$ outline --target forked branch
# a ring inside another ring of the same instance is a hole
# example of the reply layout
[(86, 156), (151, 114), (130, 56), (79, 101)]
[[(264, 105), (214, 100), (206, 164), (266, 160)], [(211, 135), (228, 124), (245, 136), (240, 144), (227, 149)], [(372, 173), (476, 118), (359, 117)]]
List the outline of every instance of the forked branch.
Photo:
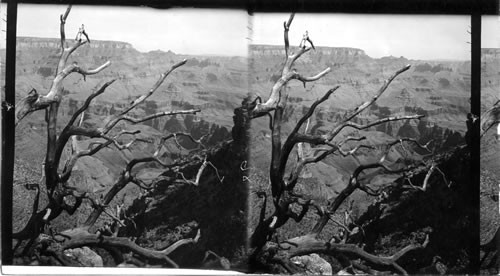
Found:
[[(71, 10), (71, 4), (66, 10), (64, 14), (60, 16), (60, 41), (61, 53), (52, 83), (51, 87), (46, 95), (41, 95), (34, 89), (24, 98), (16, 104), (16, 126), (24, 117), (33, 112), (48, 108), (52, 103), (56, 103), (62, 101), (63, 80), (72, 73), (76, 72), (81, 74), (84, 78), (88, 75), (96, 74), (100, 72), (110, 65), (110, 61), (108, 61), (102, 65), (94, 69), (87, 69), (81, 68), (75, 61), (73, 64), (66, 66), (68, 59), (75, 50), (86, 43), (88, 41), (77, 40), (71, 47), (66, 47), (66, 43), (65, 24)], [(52, 116), (56, 116), (58, 114), (52, 114)]]
[(327, 68), (315, 75), (307, 77), (300, 74), (293, 67), (296, 60), (305, 53), (309, 51), (312, 47), (299, 47), (296, 53), (290, 53), (290, 49), (288, 33), (295, 14), (291, 14), (288, 21), (284, 22), (284, 36), (286, 60), (280, 77), (273, 86), (268, 100), (264, 103), (257, 103), (251, 113), (251, 117), (254, 118), (262, 116), (275, 109), (278, 104), (284, 105), (284, 95), (281, 94), (282, 90), (290, 80), (295, 79), (299, 80), (305, 85), (306, 82), (310, 82), (318, 80), (331, 71), (330, 67)]

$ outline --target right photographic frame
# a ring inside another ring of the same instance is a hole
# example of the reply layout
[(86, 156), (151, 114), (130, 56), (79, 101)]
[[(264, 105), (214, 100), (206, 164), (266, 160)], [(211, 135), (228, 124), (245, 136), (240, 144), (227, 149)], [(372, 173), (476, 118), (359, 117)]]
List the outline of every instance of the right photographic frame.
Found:
[(249, 90), (252, 98), (250, 140), (249, 208), (250, 266), (260, 273), (291, 273), (376, 274), (380, 273), (419, 274), (454, 274), (477, 273), (471, 260), (477, 255), (473, 242), (478, 233), (473, 217), (477, 215), (477, 207), (470, 199), (471, 163), (467, 120), (470, 109), (471, 85), (470, 16), (462, 16), (269, 13), (255, 13), (252, 18), (252, 42), (249, 48)]
[(499, 121), (500, 109), (500, 17), (496, 16), (482, 16), (481, 29), (481, 111), (480, 146), (480, 212), (481, 216), (480, 223), (481, 256), (480, 267), (482, 274), (498, 274), (499, 262), (498, 255), (499, 229), (500, 225), (499, 204), (500, 156), (500, 145), (499, 141), (500, 135)]

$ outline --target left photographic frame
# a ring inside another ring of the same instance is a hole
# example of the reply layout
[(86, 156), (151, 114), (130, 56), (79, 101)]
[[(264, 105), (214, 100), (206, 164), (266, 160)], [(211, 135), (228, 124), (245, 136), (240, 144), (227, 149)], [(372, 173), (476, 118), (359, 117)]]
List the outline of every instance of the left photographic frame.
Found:
[(235, 110), (245, 98), (247, 89), (247, 18), (244, 10), (180, 8), (170, 9), (155, 9), (146, 7), (38, 5), (18, 4), (17, 9), (15, 87), (15, 147), (12, 201), (12, 265), (27, 265), (180, 268), (244, 270), (246, 265), (242, 256), (246, 242), (246, 204), (247, 192), (243, 181), (245, 172), (240, 166), (246, 159), (246, 147), (234, 129), (246, 130), (235, 125)]

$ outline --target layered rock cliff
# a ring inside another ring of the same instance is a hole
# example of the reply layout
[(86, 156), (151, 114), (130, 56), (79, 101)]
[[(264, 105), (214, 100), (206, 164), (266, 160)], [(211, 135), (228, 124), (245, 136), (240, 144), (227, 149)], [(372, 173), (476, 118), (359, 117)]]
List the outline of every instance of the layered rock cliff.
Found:
[[(334, 62), (351, 63), (356, 61), (365, 60), (369, 58), (363, 50), (355, 48), (341, 47), (327, 47), (317, 46), (315, 50), (314, 55), (318, 55), (323, 57)], [(278, 56), (283, 57), (285, 53), (283, 46), (265, 45), (250, 45), (250, 57), (257, 59), (268, 57)], [(291, 51), (295, 51), (297, 47), (291, 47)], [(305, 55), (304, 58), (308, 58)]]

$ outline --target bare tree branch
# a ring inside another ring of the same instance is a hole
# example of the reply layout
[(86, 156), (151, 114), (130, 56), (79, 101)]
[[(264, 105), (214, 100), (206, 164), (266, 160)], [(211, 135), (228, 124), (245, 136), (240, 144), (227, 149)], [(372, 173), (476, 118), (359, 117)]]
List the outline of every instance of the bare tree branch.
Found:
[(84, 76), (95, 74), (103, 70), (111, 64), (109, 60), (102, 65), (94, 69), (87, 70), (82, 68), (75, 62), (67, 67), (66, 64), (68, 59), (76, 49), (86, 43), (86, 41), (76, 41), (71, 47), (67, 48), (65, 46), (66, 42), (65, 29), (64, 29), (66, 21), (71, 9), (71, 4), (66, 10), (65, 14), (60, 16), (61, 53), (54, 78), (51, 87), (46, 95), (40, 95), (34, 89), (16, 105), (16, 125), (27, 115), (35, 111), (48, 108), (53, 103), (60, 102), (62, 97), (63, 85), (63, 80), (70, 74), (74, 72), (80, 73)]
[[(161, 146), (166, 139), (169, 139), (166, 137), (175, 137), (175, 135), (169, 135), (162, 138), (158, 148), (151, 156), (133, 159), (129, 162), (127, 164), (125, 168), (120, 175), (118, 179), (104, 197), (103, 202), (104, 206), (108, 205), (118, 192), (122, 190), (127, 184), (131, 182), (141, 187), (142, 187), (141, 182), (136, 176), (132, 175), (132, 171), (135, 166), (142, 163), (155, 162), (159, 164), (164, 167), (175, 165), (177, 163), (169, 164), (163, 161), (158, 158)], [(103, 210), (102, 206), (97, 206), (87, 219), (84, 224), (84, 229), (88, 229), (90, 227), (96, 222)], [(207, 162), (206, 158), (199, 170), (198, 175), (200, 175), (204, 169), (211, 162)], [(216, 171), (220, 181), (222, 181), (223, 179), (221, 179), (216, 168), (212, 164), (212, 166)], [(197, 182), (186, 181), (190, 183), (196, 183), (197, 186), (199, 181), (199, 176), (197, 178)], [(181, 172), (178, 173), (185, 179)], [(110, 139), (106, 142), (109, 143)]]
[(424, 115), (407, 115), (405, 116), (397, 116), (389, 117), (377, 120), (373, 122), (369, 123), (365, 125), (356, 124), (356, 123), (349, 121), (342, 124), (338, 126), (328, 135), (327, 135), (326, 139), (329, 140), (333, 139), (340, 131), (346, 127), (351, 127), (360, 130), (366, 129), (377, 125), (389, 122), (396, 121), (404, 120), (417, 119), (424, 117)]
[(342, 156), (346, 157), (350, 155), (354, 155), (357, 151), (363, 148), (370, 149), (374, 149), (374, 147), (369, 145), (358, 145), (352, 149), (345, 151), (339, 147), (338, 153), (339, 152)]
[(335, 86), (335, 87), (327, 91), (324, 96), (314, 102), (304, 116), (300, 118), (298, 122), (290, 134), (288, 139), (292, 139), (293, 135), (299, 131), (305, 121), (306, 122), (314, 113), (314, 112), (319, 105), (329, 99), (329, 97), (341, 86)]
[(308, 82), (310, 82), (318, 80), (331, 71), (331, 69), (330, 68), (326, 68), (326, 69), (316, 75), (308, 77), (305, 77), (301, 75), (294, 70), (295, 75), (294, 78), (302, 82), (305, 88), (305, 83)]
[(287, 248), (286, 250), (282, 250), (284, 257), (287, 258), (315, 253), (321, 253), (331, 255), (342, 254), (354, 256), (375, 265), (386, 266), (392, 267), (395, 270), (402, 274), (407, 275), (407, 272), (397, 263), (399, 259), (411, 251), (424, 248), (428, 245), (429, 241), (428, 234), (422, 244), (410, 244), (406, 246), (390, 256), (377, 256), (367, 252), (357, 246), (352, 244), (332, 243), (319, 240), (310, 235), (306, 235), (286, 240), (281, 246), (281, 248)]
[(343, 146), (344, 144), (350, 141), (361, 141), (366, 140), (366, 136), (357, 137), (353, 136), (347, 136), (344, 140), (340, 141), (337, 145), (339, 147)]
[[(481, 115), (481, 127), (480, 125), (481, 130), (480, 137), (483, 137), (486, 132), (491, 128), (500, 122), (500, 105), (498, 105), (498, 100), (493, 106), (493, 107), (489, 109), (482, 114)], [(500, 130), (497, 134), (498, 135), (500, 134)]]
[(286, 20), (283, 24), (284, 24), (284, 34), (285, 52), (285, 56), (288, 57), (289, 47), (289, 40), (288, 35), (289, 29), (294, 17), (295, 13), (292, 13), (289, 18), (287, 22)]
[(357, 167), (351, 176), (348, 184), (339, 194), (335, 199), (328, 204), (327, 212), (321, 217), (311, 231), (311, 234), (318, 236), (323, 229), (326, 225), (329, 219), (329, 215), (335, 212), (340, 206), (356, 189), (360, 188), (361, 184), (358, 178), (363, 171), (370, 169), (374, 169), (379, 168), (383, 169), (384, 173), (391, 174), (396, 174), (405, 172), (414, 169), (415, 165), (410, 166), (399, 169), (393, 169), (381, 163), (377, 162), (375, 163), (365, 164)]
[(286, 60), (280, 77), (273, 86), (268, 100), (264, 103), (257, 103), (251, 113), (251, 117), (254, 118), (262, 116), (275, 109), (277, 104), (280, 102), (282, 96), (281, 93), (282, 90), (290, 80), (295, 79), (299, 80), (305, 84), (305, 82), (316, 81), (331, 71), (329, 67), (316, 75), (309, 77), (305, 77), (299, 74), (293, 67), (294, 63), (300, 56), (309, 51), (312, 47), (299, 47), (298, 51), (294, 54), (290, 54), (288, 34), (290, 27), (294, 17), (293, 13), (287, 22), (284, 22), (284, 32), (285, 48)]
[[(123, 117), (131, 110), (151, 96), (158, 88), (164, 81), (169, 74), (180, 66), (184, 65), (187, 61), (185, 58), (184, 60), (175, 64), (168, 70), (160, 75), (160, 77), (150, 90), (148, 92), (131, 102), (129, 106), (117, 114), (106, 118), (107, 122), (102, 129), (102, 133), (106, 133), (118, 122), (124, 119)], [(160, 115), (159, 113), (156, 117), (152, 116), (148, 116), (148, 119), (144, 119), (146, 120), (166, 115), (173, 115), (171, 114), (166, 114)], [(133, 123), (134, 119), (129, 118)]]
[(385, 80), (383, 85), (382, 86), (371, 100), (362, 104), (358, 106), (344, 119), (343, 123), (344, 123), (351, 120), (367, 108), (377, 101), (377, 100), (386, 90), (392, 81), (400, 74), (406, 71), (411, 67), (410, 65), (406, 65), (406, 66), (402, 68), (397, 71), (386, 80)]
[(168, 255), (175, 251), (178, 248), (184, 245), (188, 244), (197, 243), (201, 236), (201, 232), (199, 228), (196, 235), (194, 238), (182, 239), (174, 243), (163, 250), (161, 252), (165, 254), (166, 255)]
[(108, 246), (116, 247), (128, 250), (143, 257), (154, 260), (163, 261), (175, 268), (180, 267), (168, 257), (169, 254), (182, 245), (197, 242), (199, 238), (181, 240), (171, 246), (174, 248), (167, 247), (165, 250), (158, 251), (141, 247), (132, 241), (127, 237), (116, 237), (93, 234), (82, 232), (76, 233), (78, 234), (69, 235), (65, 233), (58, 234), (67, 238), (64, 243), (63, 249), (67, 249), (85, 246), (85, 245)]
[(119, 122), (123, 120), (126, 121), (136, 124), (140, 123), (156, 118), (166, 116), (184, 114), (195, 114), (201, 111), (200, 109), (190, 109), (190, 110), (168, 111), (155, 113), (141, 118), (134, 118), (130, 116), (124, 115), (121, 116), (115, 120), (110, 123), (106, 124), (104, 128), (101, 128), (103, 133), (107, 133), (110, 130)]
[(63, 13), (65, 14), (60, 16), (60, 28), (61, 46), (61, 50), (64, 51), (66, 41), (65, 40), (65, 23), (68, 16), (71, 10), (72, 5), (69, 5), (65, 13)]
[(88, 97), (87, 98), (83, 105), (73, 114), (64, 130), (66, 130), (69, 126), (73, 125), (77, 117), (86, 110), (87, 110), (91, 103), (93, 99), (105, 92), (106, 88), (110, 85), (116, 80), (114, 79), (112, 80), (107, 82), (103, 85), (99, 89), (95, 91)]

